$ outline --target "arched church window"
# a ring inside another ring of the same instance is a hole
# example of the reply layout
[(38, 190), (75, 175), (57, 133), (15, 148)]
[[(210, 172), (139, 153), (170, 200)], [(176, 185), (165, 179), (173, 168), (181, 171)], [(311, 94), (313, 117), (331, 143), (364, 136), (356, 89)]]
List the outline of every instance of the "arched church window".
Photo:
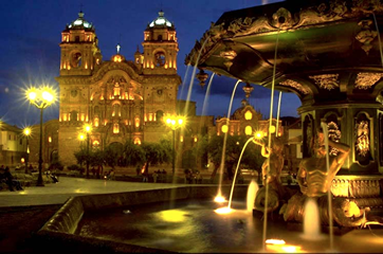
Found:
[(117, 82), (114, 87), (114, 96), (120, 96), (120, 91), (121, 89), (118, 82)]
[(253, 116), (252, 112), (249, 110), (247, 110), (244, 115), (245, 120), (251, 120)]
[(248, 136), (252, 135), (253, 131), (251, 126), (249, 125), (245, 127), (245, 135), (249, 135)]
[(114, 117), (115, 116), (121, 116), (121, 114), (120, 105), (116, 104), (113, 106), (112, 116)]
[(155, 55), (155, 63), (157, 67), (161, 67), (165, 65), (165, 60), (166, 60), (164, 52), (157, 52)]
[(94, 140), (92, 143), (92, 149), (97, 150), (100, 148), (100, 142), (98, 140)]
[(82, 56), (80, 52), (74, 52), (73, 54), (72, 52), (71, 59), (71, 66), (74, 68), (79, 67), (81, 66), (81, 62)]
[(228, 125), (224, 124), (223, 126), (222, 124), (221, 130), (223, 133), (227, 133), (228, 131)]
[(140, 138), (136, 137), (134, 140), (134, 144), (141, 145), (141, 141)]
[(97, 127), (99, 126), (99, 119), (100, 118), (96, 117), (94, 119), (94, 126)]
[(78, 117), (78, 112), (76, 111), (71, 111), (68, 121), (78, 121), (79, 120)]
[(138, 128), (139, 128), (140, 124), (140, 120), (137, 116), (135, 119), (135, 127)]
[(118, 134), (119, 132), (119, 124), (117, 123), (116, 122), (113, 126), (113, 132), (114, 134)]

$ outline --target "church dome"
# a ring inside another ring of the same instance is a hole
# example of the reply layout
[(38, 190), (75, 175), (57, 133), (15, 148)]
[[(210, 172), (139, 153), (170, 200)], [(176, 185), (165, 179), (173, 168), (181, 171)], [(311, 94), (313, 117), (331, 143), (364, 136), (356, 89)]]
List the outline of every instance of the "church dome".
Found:
[(160, 28), (164, 27), (173, 28), (174, 26), (174, 24), (169, 21), (169, 20), (164, 17), (164, 12), (162, 10), (158, 13), (159, 15), (159, 16), (149, 24), (149, 28), (162, 27)]
[(75, 21), (71, 22), (72, 23), (68, 25), (69, 30), (70, 29), (92, 29), (93, 27), (92, 23), (87, 22), (84, 18), (84, 14), (81, 10), (78, 14), (79, 16)]

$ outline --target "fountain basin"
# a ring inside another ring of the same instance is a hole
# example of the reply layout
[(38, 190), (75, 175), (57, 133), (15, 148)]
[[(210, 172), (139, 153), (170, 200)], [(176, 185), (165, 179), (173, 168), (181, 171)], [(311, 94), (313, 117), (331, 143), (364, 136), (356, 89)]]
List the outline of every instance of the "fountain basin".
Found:
[[(247, 185), (236, 186), (232, 208), (236, 211), (226, 215), (219, 215), (214, 212), (215, 208), (224, 206), (212, 202), (217, 191), (216, 186), (200, 186), (182, 187), (157, 190), (85, 196), (71, 198), (62, 207), (43, 227), (37, 234), (40, 243), (48, 241), (62, 252), (83, 252), (98, 251), (110, 253), (156, 252), (215, 253), (223, 252), (236, 253), (241, 252), (251, 253), (262, 252), (262, 229), (263, 221), (253, 216), (246, 208), (246, 197)], [(268, 224), (267, 238), (285, 239), (285, 246), (267, 245), (267, 250), (271, 252), (281, 251), (328, 252), (328, 237), (325, 233), (319, 240), (305, 241), (302, 231), (294, 231), (291, 226), (278, 218), (270, 216)], [(354, 230), (342, 235), (335, 236), (335, 247), (337, 252), (381, 252), (383, 245), (381, 239), (383, 232), (380, 228), (373, 228), (371, 233), (369, 230)], [(230, 186), (224, 186), (221, 192), (227, 196)]]

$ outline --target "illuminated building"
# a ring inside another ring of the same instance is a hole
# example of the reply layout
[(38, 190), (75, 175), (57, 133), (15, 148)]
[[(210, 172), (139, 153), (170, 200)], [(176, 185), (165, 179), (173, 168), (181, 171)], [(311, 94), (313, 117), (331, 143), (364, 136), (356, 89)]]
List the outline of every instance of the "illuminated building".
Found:
[(181, 79), (177, 73), (177, 64), (178, 44), (174, 25), (164, 17), (164, 13), (160, 11), (159, 16), (148, 25), (144, 32), (143, 53), (137, 50), (132, 61), (126, 59), (120, 52), (121, 46), (117, 44), (117, 52), (108, 60), (104, 60), (98, 45), (98, 38), (93, 24), (88, 22), (84, 18), (84, 13), (80, 12), (78, 18), (67, 26), (62, 33), (60, 48), (61, 46), (60, 76), (56, 79), (59, 83), (60, 92), (59, 132), (58, 137), (60, 162), (67, 165), (76, 162), (73, 153), (79, 146), (77, 138), (79, 128), (85, 123), (93, 124), (93, 130), (90, 138), (92, 144), (97, 143), (100, 150), (111, 144), (121, 145), (130, 139), (139, 144), (144, 141), (156, 142), (168, 131), (164, 126), (162, 119), (164, 115), (175, 114), (176, 108), (178, 87), (181, 83)]

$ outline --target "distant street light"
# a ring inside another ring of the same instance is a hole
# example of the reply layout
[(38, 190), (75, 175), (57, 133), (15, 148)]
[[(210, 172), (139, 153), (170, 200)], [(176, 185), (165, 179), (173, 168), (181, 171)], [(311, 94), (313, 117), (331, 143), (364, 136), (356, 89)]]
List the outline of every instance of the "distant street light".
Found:
[(89, 178), (89, 149), (90, 143), (89, 145), (90, 141), (90, 134), (92, 130), (92, 126), (89, 124), (85, 124), (84, 127), (84, 131), (86, 132), (87, 136), (87, 151), (86, 168), (86, 178)]
[(184, 122), (184, 118), (180, 116), (171, 116), (166, 119), (166, 125), (172, 129), (173, 133), (173, 157), (172, 166), (172, 170), (173, 176), (175, 173), (175, 159), (176, 155), (175, 150), (175, 130), (181, 127), (185, 124)]
[(40, 135), (39, 158), (39, 173), (37, 182), (37, 186), (44, 186), (43, 180), (42, 177), (42, 165), (43, 161), (42, 157), (43, 135), (43, 113), (44, 109), (54, 103), (55, 97), (53, 89), (46, 87), (37, 88), (31, 87), (33, 88), (28, 89), (26, 93), (28, 99), (30, 103), (37, 107), (40, 111)]
[(30, 152), (29, 149), (29, 137), (31, 133), (31, 129), (28, 127), (27, 127), (23, 129), (23, 133), (26, 138), (26, 149), (25, 166), (25, 173), (28, 174), (29, 172), (28, 168), (29, 152)]

